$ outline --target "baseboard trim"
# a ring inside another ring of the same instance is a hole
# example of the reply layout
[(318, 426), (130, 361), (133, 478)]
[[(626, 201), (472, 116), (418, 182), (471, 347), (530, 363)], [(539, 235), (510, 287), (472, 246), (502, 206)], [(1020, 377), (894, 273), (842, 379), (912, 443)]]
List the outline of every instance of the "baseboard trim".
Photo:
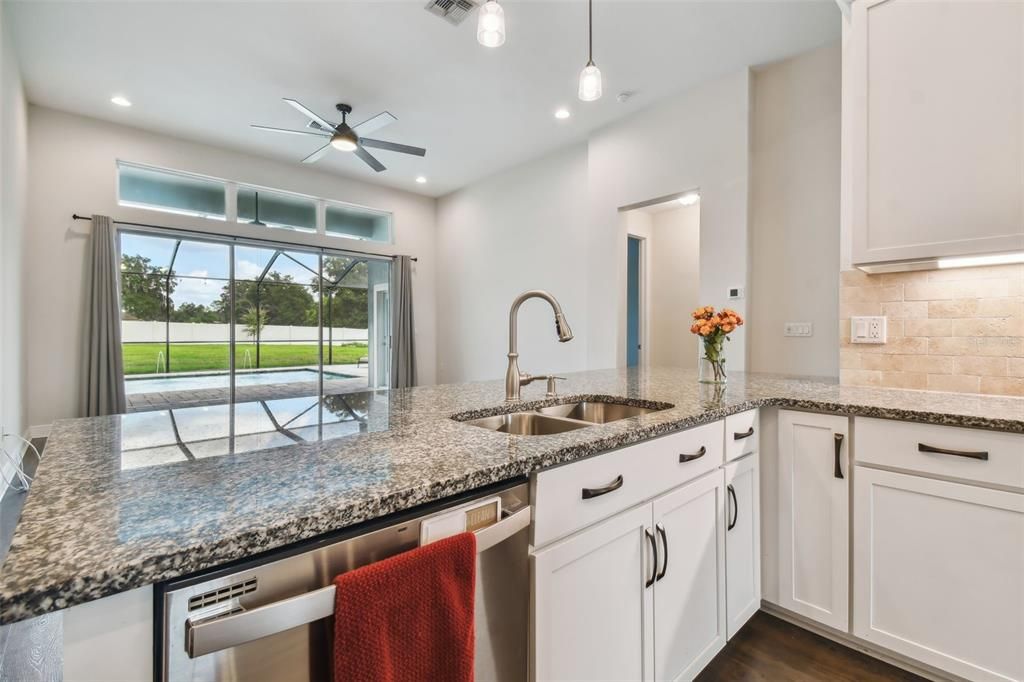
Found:
[(970, 682), (965, 679), (948, 673), (888, 650), (844, 632), (825, 626), (770, 602), (762, 600), (761, 610), (771, 615), (818, 635), (871, 657), (934, 682)]

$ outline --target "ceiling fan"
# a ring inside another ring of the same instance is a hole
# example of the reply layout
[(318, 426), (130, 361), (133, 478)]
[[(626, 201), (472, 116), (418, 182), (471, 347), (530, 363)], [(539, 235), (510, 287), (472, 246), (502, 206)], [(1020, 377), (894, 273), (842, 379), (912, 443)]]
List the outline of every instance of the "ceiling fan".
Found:
[(395, 116), (385, 111), (355, 126), (349, 126), (346, 121), (347, 115), (351, 113), (352, 107), (346, 104), (337, 104), (336, 109), (341, 113), (342, 119), (341, 123), (335, 124), (321, 117), (294, 99), (282, 98), (285, 102), (310, 119), (307, 124), (308, 130), (292, 130), (259, 125), (251, 125), (257, 129), (288, 134), (315, 136), (327, 140), (325, 144), (302, 160), (303, 163), (314, 163), (323, 157), (332, 147), (341, 151), (352, 152), (377, 172), (385, 171), (386, 167), (365, 149), (370, 148), (392, 151), (423, 157), (426, 153), (426, 149), (381, 140), (363, 137), (397, 120)]

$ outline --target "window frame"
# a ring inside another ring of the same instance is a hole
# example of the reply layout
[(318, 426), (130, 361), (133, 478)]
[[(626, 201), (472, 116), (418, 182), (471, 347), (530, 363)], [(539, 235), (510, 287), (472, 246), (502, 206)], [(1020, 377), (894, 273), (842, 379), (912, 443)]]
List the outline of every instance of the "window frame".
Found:
[[(239, 190), (244, 189), (293, 197), (314, 202), (315, 207), (315, 230), (284, 226), (267, 226), (268, 231), (287, 232), (372, 244), (393, 245), (395, 240), (394, 212), (392, 211), (338, 199), (322, 197), (248, 182), (243, 182), (120, 159), (115, 159), (115, 192), (117, 205), (124, 207), (183, 216), (248, 227), (252, 227), (251, 222), (239, 220), (238, 213)], [(121, 171), (123, 167), (222, 184), (224, 189), (225, 209), (223, 217), (195, 211), (182, 210), (132, 202), (121, 198)], [(327, 210), (329, 206), (386, 218), (386, 238), (381, 240), (336, 232), (327, 231)]]

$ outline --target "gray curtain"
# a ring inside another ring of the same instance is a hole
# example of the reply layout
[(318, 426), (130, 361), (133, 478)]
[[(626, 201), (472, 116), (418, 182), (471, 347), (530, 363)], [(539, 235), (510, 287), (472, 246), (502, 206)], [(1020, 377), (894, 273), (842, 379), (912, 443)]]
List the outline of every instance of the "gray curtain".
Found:
[(393, 264), (392, 271), (391, 294), (392, 320), (392, 351), (390, 381), (392, 388), (401, 388), (414, 386), (416, 382), (415, 349), (412, 285), (412, 259), (408, 256), (398, 256)]
[(99, 416), (126, 412), (126, 403), (121, 342), (120, 305), (120, 262), (118, 236), (110, 218), (106, 216), (93, 216), (87, 273), (84, 348), (84, 372), (81, 401), (81, 411), (84, 416)]

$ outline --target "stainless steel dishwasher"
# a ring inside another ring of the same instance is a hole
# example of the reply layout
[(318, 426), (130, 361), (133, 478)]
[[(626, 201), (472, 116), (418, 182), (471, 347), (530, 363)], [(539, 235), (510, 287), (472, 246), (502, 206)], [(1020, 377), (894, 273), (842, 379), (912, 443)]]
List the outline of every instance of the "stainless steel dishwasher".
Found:
[[(419, 546), (421, 532), (463, 515), (470, 529), (477, 528), (478, 561), (476, 595), (476, 680), (524, 681), (527, 676), (527, 647), (529, 584), (528, 566), (529, 488), (525, 481), (483, 490), (384, 523), (272, 553), (260, 559), (158, 585), (156, 593), (156, 622), (159, 643), (156, 678), (169, 682), (192, 681), (286, 681), (331, 680), (334, 591), (332, 581), (336, 575)], [(495, 498), (500, 498), (500, 513), (493, 513)]]

